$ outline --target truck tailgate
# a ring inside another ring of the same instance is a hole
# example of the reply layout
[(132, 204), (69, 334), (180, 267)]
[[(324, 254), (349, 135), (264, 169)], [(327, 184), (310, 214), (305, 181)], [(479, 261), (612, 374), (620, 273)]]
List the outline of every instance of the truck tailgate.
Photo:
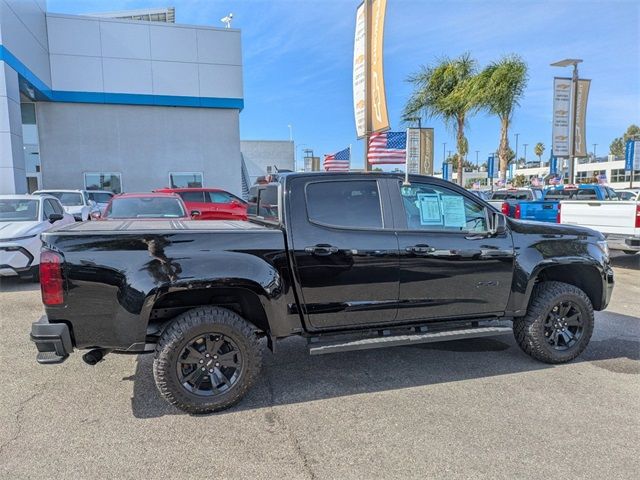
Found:
[(556, 223), (557, 219), (558, 201), (541, 201), (522, 202), (519, 204), (520, 208), (520, 219), (527, 220), (541, 221), (543, 222)]
[(640, 234), (640, 229), (635, 228), (638, 203), (633, 201), (561, 201), (561, 223), (585, 226), (604, 233), (627, 235), (636, 235)]

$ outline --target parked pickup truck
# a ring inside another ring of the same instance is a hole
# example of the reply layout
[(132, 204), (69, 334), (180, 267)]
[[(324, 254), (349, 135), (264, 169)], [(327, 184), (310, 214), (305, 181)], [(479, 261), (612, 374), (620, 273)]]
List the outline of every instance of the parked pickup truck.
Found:
[(570, 225), (580, 225), (588, 227), (603, 233), (607, 240), (609, 248), (615, 250), (620, 250), (628, 254), (635, 254), (640, 252), (640, 201), (630, 201), (609, 202), (601, 201), (563, 201), (561, 205), (560, 223)]
[[(482, 200), (454, 184), (433, 177), (413, 176), (405, 187), (401, 175), (385, 173), (312, 173), (280, 175), (278, 182), (257, 187), (255, 212), (269, 212), (248, 221), (135, 220), (79, 223), (42, 235), (41, 286), (46, 315), (32, 325), (31, 338), (38, 349), (38, 363), (59, 363), (76, 349), (91, 349), (82, 358), (93, 365), (109, 353), (154, 353), (153, 373), (157, 387), (168, 402), (187, 412), (202, 413), (227, 408), (240, 400), (258, 377), (261, 367), (261, 337), (274, 352), (280, 340), (292, 336), (306, 337), (311, 355), (477, 337), (512, 334), (523, 351), (541, 362), (560, 363), (572, 360), (586, 348), (594, 327), (594, 310), (606, 309), (615, 283), (603, 234), (582, 227), (525, 223), (509, 219)], [(261, 209), (261, 198), (278, 208)]]
[(517, 205), (524, 201), (541, 200), (543, 197), (543, 190), (536, 188), (509, 188), (507, 189), (500, 189), (493, 192), (489, 200), (489, 203), (504, 214), (515, 219), (518, 212)]
[[(552, 187), (543, 192), (543, 200), (523, 201), (513, 202), (510, 206), (513, 211), (511, 216), (517, 219), (539, 221), (551, 223), (559, 223), (559, 218), (558, 216), (560, 201), (572, 199), (583, 200), (618, 200), (616, 192), (609, 187), (596, 184), (587, 184), (583, 185), (565, 185), (556, 187)], [(504, 206), (502, 210), (504, 214)]]

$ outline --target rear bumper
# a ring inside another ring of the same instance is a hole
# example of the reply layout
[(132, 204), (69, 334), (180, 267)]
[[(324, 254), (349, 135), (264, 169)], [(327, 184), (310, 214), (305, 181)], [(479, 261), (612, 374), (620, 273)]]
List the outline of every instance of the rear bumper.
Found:
[(30, 337), (32, 342), (34, 342), (38, 351), (37, 362), (43, 364), (51, 364), (63, 362), (73, 351), (73, 346), (69, 329), (67, 324), (61, 323), (49, 323), (47, 316), (43, 316), (36, 322), (32, 323), (32, 327)]
[(615, 250), (623, 250), (636, 251), (640, 252), (640, 236), (636, 236), (612, 234), (605, 234), (608, 245), (610, 249)]

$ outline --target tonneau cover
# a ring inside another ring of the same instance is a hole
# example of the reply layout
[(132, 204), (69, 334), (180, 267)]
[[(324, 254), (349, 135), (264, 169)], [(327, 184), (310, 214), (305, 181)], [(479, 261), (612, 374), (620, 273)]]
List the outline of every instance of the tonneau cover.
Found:
[(109, 220), (99, 221), (77, 222), (49, 232), (56, 235), (68, 233), (72, 234), (83, 233), (138, 232), (179, 231), (236, 232), (244, 230), (257, 231), (270, 231), (271, 229), (262, 225), (246, 221), (204, 220), (194, 220), (146, 219), (142, 220)]

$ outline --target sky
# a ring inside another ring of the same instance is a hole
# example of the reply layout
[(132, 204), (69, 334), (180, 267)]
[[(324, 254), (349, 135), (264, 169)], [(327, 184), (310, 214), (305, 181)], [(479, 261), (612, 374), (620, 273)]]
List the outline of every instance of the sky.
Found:
[[(515, 133), (519, 134), (518, 156), (522, 157), (527, 143), (527, 160), (534, 160), (533, 146), (538, 142), (545, 143), (549, 154), (551, 138), (552, 80), (554, 76), (570, 76), (570, 69), (551, 67), (550, 63), (567, 58), (581, 58), (580, 77), (592, 79), (587, 115), (587, 142), (591, 152), (595, 143), (597, 156), (606, 154), (613, 139), (621, 135), (631, 123), (640, 124), (640, 4), (637, 0), (563, 1), (388, 0), (385, 30), (384, 59), (387, 102), (392, 130), (404, 130), (407, 126), (401, 122), (401, 112), (413, 89), (406, 79), (423, 65), (430, 65), (445, 56), (454, 57), (469, 51), (481, 68), (511, 52), (519, 55), (528, 63), (529, 79), (524, 95), (514, 114), (510, 137), (511, 148), (515, 149)], [(356, 138), (352, 99), (352, 63), (355, 14), (358, 0), (48, 0), (48, 11), (75, 14), (164, 6), (175, 6), (177, 23), (223, 26), (219, 19), (233, 12), (233, 28), (242, 29), (245, 109), (240, 114), (241, 139), (246, 140), (288, 140), (291, 126), (299, 166), (305, 148), (311, 148), (318, 157), (352, 146), (352, 168), (363, 168), (363, 141)], [(498, 119), (481, 112), (468, 120), (469, 160), (476, 162), (476, 150), (481, 163), (497, 148), (500, 133)], [(436, 166), (441, 163), (443, 151), (455, 150), (455, 132), (436, 119), (427, 119), (422, 126), (435, 128)]]

